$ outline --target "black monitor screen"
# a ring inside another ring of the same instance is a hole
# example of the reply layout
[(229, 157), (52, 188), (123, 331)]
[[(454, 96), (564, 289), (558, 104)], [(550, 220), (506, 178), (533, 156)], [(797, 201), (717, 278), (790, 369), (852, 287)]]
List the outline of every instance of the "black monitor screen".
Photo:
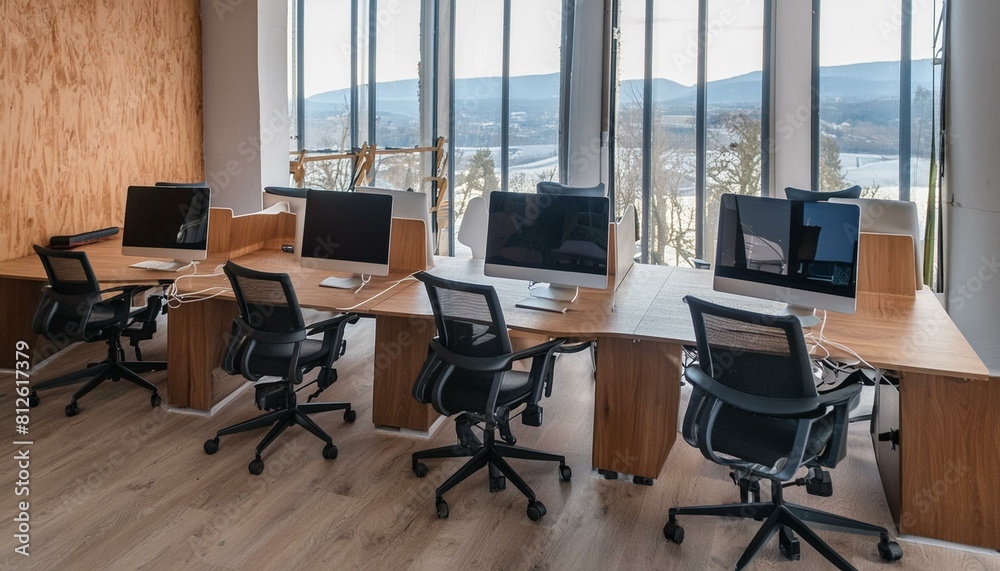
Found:
[(549, 271), (558, 271), (606, 276), (608, 272), (609, 202), (606, 197), (526, 194), (509, 192), (493, 192), (490, 197), (488, 234), (485, 263)]
[(122, 246), (129, 247), (203, 251), (207, 250), (210, 191), (207, 187), (152, 187), (130, 186), (127, 193), (124, 225), (122, 235)]
[(749, 196), (726, 194), (721, 199), (715, 275), (767, 284), (854, 298), (855, 294), (859, 211), (855, 206), (822, 202), (804, 202)]
[(302, 242), (302, 257), (375, 264), (388, 264), (392, 210), (392, 200), (390, 196), (339, 191), (309, 190), (306, 197), (306, 208)]

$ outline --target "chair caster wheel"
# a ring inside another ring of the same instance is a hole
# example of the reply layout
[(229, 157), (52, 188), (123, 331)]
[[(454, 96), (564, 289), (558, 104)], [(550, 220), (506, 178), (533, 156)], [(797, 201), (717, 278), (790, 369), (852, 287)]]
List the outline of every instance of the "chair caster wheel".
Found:
[(352, 409), (346, 409), (343, 415), (344, 422), (352, 423), (356, 421), (357, 416), (357, 412)]
[(599, 469), (598, 473), (606, 479), (613, 480), (618, 478), (618, 472), (615, 471)]
[(334, 444), (330, 443), (325, 446), (322, 453), (324, 458), (329, 460), (336, 459), (338, 455), (338, 448)]
[(32, 391), (29, 397), (29, 407), (34, 408), (40, 405), (40, 398), (37, 391)]
[(68, 404), (65, 408), (65, 413), (67, 417), (72, 417), (78, 414), (80, 410), (78, 405), (75, 401)]
[(880, 556), (884, 561), (891, 562), (900, 560), (903, 556), (903, 552), (899, 544), (884, 537), (878, 544), (878, 551)]
[(632, 480), (634, 484), (646, 486), (653, 486), (653, 479), (651, 478), (639, 476), (633, 476)]
[(261, 459), (257, 458), (249, 463), (248, 468), (249, 472), (253, 475), (258, 475), (262, 474), (264, 467), (264, 463)]
[(156, 393), (153, 393), (150, 399), (151, 407), (155, 408), (156, 407), (160, 406), (162, 404), (162, 400), (160, 396)]
[(801, 557), (799, 540), (789, 528), (783, 526), (779, 533), (779, 550), (786, 559), (793, 561), (798, 561)]
[(564, 464), (559, 466), (560, 479), (567, 482), (571, 481), (572, 475), (572, 470), (569, 466)]
[(219, 448), (219, 439), (216, 437), (208, 440), (204, 443), (203, 447), (206, 454), (211, 455), (217, 452)]
[(489, 476), (489, 488), (491, 493), (495, 493), (506, 489), (506, 478), (503, 476)]
[(667, 522), (663, 529), (664, 537), (676, 544), (682, 544), (684, 537), (684, 528), (673, 522)]
[(447, 519), (449, 516), (449, 510), (447, 502), (442, 498), (436, 498), (436, 507), (437, 517), (440, 519)]
[(412, 466), (412, 470), (418, 478), (422, 478), (426, 476), (428, 472), (428, 468), (425, 464), (418, 462), (414, 462)]
[(539, 521), (546, 513), (546, 509), (543, 503), (539, 501), (533, 500), (529, 502), (526, 512), (528, 517), (532, 521)]

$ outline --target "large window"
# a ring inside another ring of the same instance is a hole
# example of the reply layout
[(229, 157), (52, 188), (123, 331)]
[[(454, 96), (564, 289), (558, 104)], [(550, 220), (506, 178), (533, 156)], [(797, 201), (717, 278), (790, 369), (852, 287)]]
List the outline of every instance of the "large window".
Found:
[[(820, 189), (831, 190), (857, 184), (863, 187), (865, 196), (884, 198), (926, 199), (934, 102), (933, 32), (937, 21), (933, 0), (829, 0), (821, 3), (819, 12), (819, 120), (818, 181)], [(847, 32), (865, 37), (865, 43), (843, 41)]]
[(563, 71), (569, 67), (568, 31), (571, 26), (573, 0), (452, 0), (453, 22), (453, 103), (451, 129), (452, 150), (451, 173), (455, 227), (459, 224), (469, 200), (494, 190), (533, 192), (538, 182), (565, 178), (561, 168), (568, 75)]
[[(422, 98), (428, 96), (420, 87), (420, 69), (422, 54), (422, 18), (425, 0), (290, 0), (290, 21), (295, 22), (290, 50), (294, 56), (291, 75), (296, 86), (294, 100), (290, 102), (292, 149), (324, 154), (350, 153), (366, 143), (383, 148), (409, 148), (430, 144), (422, 135), (420, 114)], [(419, 188), (424, 176), (419, 153), (378, 155), (370, 174), (374, 184), (392, 188)], [(352, 158), (308, 163), (305, 185), (333, 189), (350, 187), (355, 166)]]
[[(922, 224), (926, 211), (929, 186), (934, 116), (938, 98), (934, 60), (934, 37), (940, 6), (936, 0), (816, 0), (819, 35), (817, 45), (819, 55), (815, 78), (818, 82), (818, 133), (814, 133), (814, 180), (821, 190), (834, 190), (857, 184), (863, 188), (862, 197), (911, 200), (918, 204)], [(866, 38), (863, 42), (848, 40), (856, 37)]]
[(655, 2), (648, 0), (617, 0), (616, 79), (612, 184), (618, 215), (629, 204), (635, 205), (641, 220), (641, 259), (647, 263), (689, 265), (697, 258), (714, 259), (719, 198), (723, 193), (760, 194), (767, 186), (769, 82), (765, 70), (769, 55), (766, 40), (770, 35), (770, 0), (689, 0), (674, 2)]

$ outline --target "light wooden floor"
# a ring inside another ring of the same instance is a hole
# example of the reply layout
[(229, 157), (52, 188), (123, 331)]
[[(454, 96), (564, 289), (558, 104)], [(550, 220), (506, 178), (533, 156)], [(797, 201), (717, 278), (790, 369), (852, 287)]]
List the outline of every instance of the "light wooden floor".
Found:
[[(150, 410), (146, 393), (123, 383), (107, 384), (81, 400), (81, 415), (69, 419), (62, 414), (73, 388), (44, 392), (41, 407), (31, 410), (31, 559), (13, 553), (12, 523), (16, 499), (13, 437), (0, 442), (4, 491), (0, 495), (2, 569), (455, 569), (731, 569), (758, 526), (754, 521), (685, 517), (686, 541), (678, 547), (661, 536), (668, 506), (731, 502), (739, 497), (724, 468), (711, 464), (680, 439), (652, 488), (603, 479), (589, 469), (594, 392), (587, 352), (559, 358), (554, 396), (545, 403), (545, 425), (537, 430), (514, 423), (520, 444), (564, 453), (575, 474), (571, 483), (560, 482), (555, 465), (512, 461), (548, 508), (548, 515), (535, 524), (525, 517), (526, 502), (512, 485), (504, 492), (489, 494), (485, 474), (467, 481), (449, 493), (450, 519), (436, 519), (432, 490), (458, 467), (459, 460), (429, 462), (430, 474), (422, 481), (410, 471), (409, 453), (419, 449), (452, 443), (454, 433), (449, 419), (429, 440), (374, 430), (371, 421), (373, 321), (364, 320), (350, 331), (348, 354), (339, 362), (340, 381), (322, 395), (328, 400), (351, 400), (359, 414), (356, 424), (345, 424), (337, 412), (316, 417), (340, 448), (340, 457), (329, 462), (321, 457), (322, 442), (295, 426), (266, 452), (264, 475), (254, 477), (246, 470), (261, 432), (225, 437), (217, 455), (205, 456), (201, 445), (217, 429), (257, 414), (249, 391), (212, 418)], [(852, 427), (850, 456), (834, 473), (834, 498), (809, 497), (801, 487), (788, 490), (788, 499), (891, 527), (865, 426)], [(903, 541), (904, 560), (890, 566), (879, 561), (874, 538), (819, 532), (860, 569), (1000, 569), (1000, 558)], [(829, 566), (803, 542), (801, 562), (783, 560), (773, 540), (756, 560), (753, 569), (825, 569)], [(35, 375), (36, 382), (102, 356), (102, 346), (74, 346)], [(13, 375), (0, 375), (0, 424), (13, 436)], [(165, 334), (143, 349), (148, 359), (165, 357)], [(165, 372), (146, 376), (165, 392)]]

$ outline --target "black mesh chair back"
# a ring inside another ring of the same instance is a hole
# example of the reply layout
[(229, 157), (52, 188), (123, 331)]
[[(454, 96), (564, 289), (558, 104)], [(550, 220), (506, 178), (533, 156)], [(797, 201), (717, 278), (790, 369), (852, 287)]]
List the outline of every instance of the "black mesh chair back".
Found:
[(282, 333), (302, 329), (305, 324), (290, 277), (286, 274), (261, 272), (237, 265), (229, 261), (223, 269), (234, 288), (234, 292), (241, 317), (252, 328), (265, 332)]
[(424, 273), (415, 276), (425, 284), (433, 310), (440, 342), (451, 351), (468, 357), (493, 357), (511, 352), (511, 345), (499, 300), (493, 286), (462, 283), (444, 279)]
[(85, 252), (56, 250), (34, 245), (34, 249), (44, 268), (50, 285), (44, 292), (33, 321), (33, 330), (50, 340), (61, 341), (95, 340), (99, 335), (98, 329), (103, 325), (113, 325), (115, 315), (111, 308), (101, 305), (100, 287)]
[(605, 187), (604, 183), (599, 183), (595, 186), (591, 187), (574, 187), (550, 181), (543, 181), (536, 184), (536, 192), (539, 194), (564, 195), (600, 197), (605, 196)]
[(860, 198), (862, 187), (857, 185), (840, 190), (832, 191), (818, 191), (786, 187), (785, 192), (787, 200), (793, 200), (809, 202), (817, 202), (826, 201), (832, 198), (850, 198), (855, 199)]
[(85, 252), (79, 251), (56, 250), (34, 245), (34, 250), (39, 257), (53, 291), (63, 295), (84, 295), (98, 293), (100, 287)]
[(724, 307), (689, 296), (685, 298), (691, 313), (696, 336), (700, 368), (718, 382), (744, 393), (771, 398), (792, 398), (813, 397), (817, 395), (808, 352), (799, 320), (793, 316), (770, 316)]

